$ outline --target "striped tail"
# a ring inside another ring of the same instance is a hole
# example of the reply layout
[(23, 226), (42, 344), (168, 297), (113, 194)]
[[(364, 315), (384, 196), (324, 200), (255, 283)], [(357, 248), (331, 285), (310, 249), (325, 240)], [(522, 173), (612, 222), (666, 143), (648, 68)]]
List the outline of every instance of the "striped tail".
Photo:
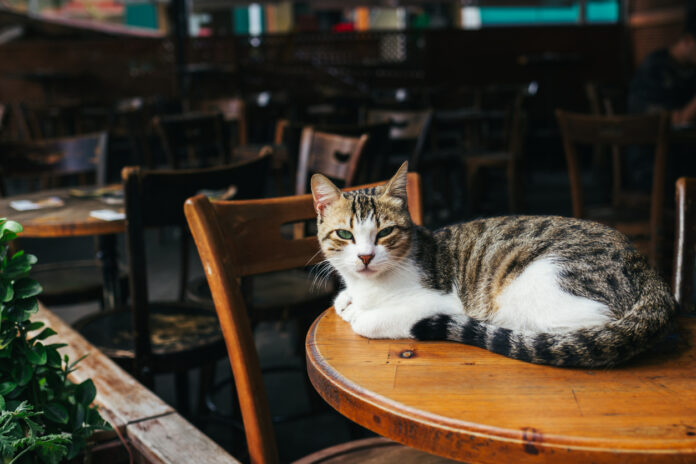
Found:
[(446, 340), (463, 343), (487, 349), (492, 352), (523, 361), (557, 366), (594, 368), (615, 366), (646, 350), (662, 339), (671, 330), (676, 310), (676, 303), (671, 294), (668, 286), (658, 279), (645, 279), (640, 296), (634, 305), (621, 317), (605, 325), (560, 333), (542, 333), (512, 330), (495, 326), (461, 315), (438, 314), (421, 320), (412, 327), (411, 334), (416, 340)]

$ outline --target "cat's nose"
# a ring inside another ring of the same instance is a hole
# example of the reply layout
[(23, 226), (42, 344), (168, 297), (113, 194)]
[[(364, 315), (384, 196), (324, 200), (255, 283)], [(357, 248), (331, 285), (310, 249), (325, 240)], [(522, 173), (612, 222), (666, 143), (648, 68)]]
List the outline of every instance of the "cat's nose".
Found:
[(369, 264), (374, 257), (375, 256), (374, 253), (373, 254), (369, 254), (359, 255), (358, 256), (364, 264), (366, 266)]

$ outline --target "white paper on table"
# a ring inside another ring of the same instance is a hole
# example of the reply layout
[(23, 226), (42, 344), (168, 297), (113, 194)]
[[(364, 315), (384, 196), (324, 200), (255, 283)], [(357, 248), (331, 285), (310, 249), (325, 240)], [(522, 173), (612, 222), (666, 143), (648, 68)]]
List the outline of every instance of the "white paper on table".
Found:
[(90, 217), (93, 217), (97, 219), (108, 221), (124, 220), (126, 216), (125, 217), (125, 213), (123, 213), (107, 209), (100, 210), (94, 210), (90, 212)]
[(10, 207), (18, 211), (26, 211), (47, 208), (59, 207), (64, 205), (64, 201), (57, 197), (49, 197), (36, 202), (29, 200), (16, 200), (10, 202)]

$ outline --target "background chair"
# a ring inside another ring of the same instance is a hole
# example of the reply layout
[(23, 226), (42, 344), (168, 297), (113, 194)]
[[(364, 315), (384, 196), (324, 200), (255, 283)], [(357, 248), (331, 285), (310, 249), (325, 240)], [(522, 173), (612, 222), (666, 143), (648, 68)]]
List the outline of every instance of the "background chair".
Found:
[(255, 196), (258, 192), (258, 180), (266, 174), (269, 158), (266, 154), (257, 159), (223, 167), (183, 171), (150, 171), (135, 167), (123, 169), (126, 202), (129, 278), (132, 304), (128, 307), (94, 314), (77, 321), (74, 325), (85, 337), (147, 385), (152, 386), (154, 374), (171, 372), (175, 374), (178, 410), (185, 415), (189, 413), (187, 370), (202, 366), (200, 397), (204, 397), (211, 382), (212, 363), (225, 353), (216, 317), (210, 306), (172, 301), (164, 302), (150, 302), (148, 297), (147, 260), (144, 235), (146, 228), (160, 228), (168, 226), (182, 226), (185, 222), (182, 206), (184, 200), (202, 190), (226, 189), (233, 184), (240, 195)]
[[(244, 296), (238, 281), (241, 277), (298, 267), (321, 261), (317, 237), (304, 237), (293, 240), (282, 239), (280, 228), (284, 224), (316, 218), (311, 195), (247, 201), (212, 202), (200, 195), (186, 201), (185, 212), (204, 266), (211, 271), (207, 275), (224, 335), (238, 395), (251, 462), (274, 463), (279, 461), (270, 413)], [(358, 441), (321, 451), (299, 461), (303, 463), (318, 462), (396, 462), (420, 462), (431, 457), (421, 452), (378, 439), (369, 441)], [(409, 208), (414, 222), (419, 223), (422, 219), (419, 176), (411, 172), (408, 176)], [(395, 446), (399, 448), (398, 455), (392, 454)]]
[(153, 123), (158, 134), (166, 157), (166, 162), (172, 169), (207, 167), (229, 163), (231, 156), (231, 147), (229, 141), (225, 136), (223, 115), (219, 113), (196, 112), (165, 116), (158, 116), (153, 119)]
[[(7, 192), (6, 180), (12, 179), (13, 184), (23, 180), (23, 188), (31, 190), (65, 184), (91, 185), (104, 186), (107, 174), (107, 151), (108, 137), (106, 131), (78, 136), (16, 144), (7, 155), (3, 162), (0, 179), (0, 190), (4, 196)], [(50, 306), (54, 306), (102, 300), (103, 292), (102, 263), (95, 257), (100, 246), (95, 246), (94, 256), (86, 259), (71, 259), (37, 264), (32, 269), (32, 276), (42, 283), (44, 289), (41, 296), (41, 301)], [(119, 277), (119, 285), (126, 287), (126, 275), (122, 272)]]
[[(245, 146), (248, 142), (248, 136), (246, 110), (246, 104), (242, 98), (217, 98), (219, 99), (200, 100), (195, 102), (195, 108), (197, 111), (210, 112), (217, 112), (222, 114), (225, 122), (226, 138), (230, 139), (230, 146)], [(237, 126), (235, 131), (233, 126)]]
[(332, 179), (342, 181), (345, 187), (353, 185), (357, 173), (360, 160), (369, 138), (365, 133), (359, 137), (350, 137), (316, 131), (310, 126), (303, 130), (301, 139), (296, 181), (295, 193), (299, 195), (307, 192), (307, 184), (311, 173), (320, 172)]
[(432, 110), (421, 110), (417, 111), (407, 110), (367, 109), (364, 119), (367, 124), (382, 123), (386, 122), (390, 124), (390, 139), (392, 147), (387, 168), (388, 172), (394, 172), (402, 162), (408, 160), (410, 171), (421, 172), (424, 151), (432, 118)]
[[(579, 218), (587, 217), (608, 224), (629, 236), (638, 250), (645, 254), (653, 266), (659, 268), (663, 263), (662, 240), (665, 236), (664, 205), (669, 120), (667, 114), (619, 116), (601, 116), (574, 114), (559, 110), (556, 113), (561, 130), (570, 181), (573, 215)], [(622, 147), (640, 145), (654, 145), (653, 174), (649, 208), (627, 202), (618, 208), (612, 206), (592, 209), (585, 206), (579, 155), (577, 148), (578, 144), (593, 146), (600, 145)]]
[[(519, 93), (505, 113), (504, 144), (501, 150), (493, 150), (481, 147), (474, 148), (464, 153), (463, 160), (466, 170), (469, 207), (470, 213), (475, 211), (478, 205), (480, 196), (480, 181), (481, 171), (485, 169), (502, 169), (506, 174), (508, 193), (508, 207), (510, 212), (515, 213), (520, 211), (522, 202), (522, 180), (520, 171), (525, 139), (526, 127), (526, 118), (523, 107), (523, 95)], [(478, 117), (476, 123), (488, 119), (485, 112)]]
[(682, 313), (693, 313), (696, 302), (694, 292), (694, 268), (696, 264), (696, 178), (689, 178), (681, 177), (676, 183), (676, 212), (673, 277), (673, 287), (675, 297), (681, 307)]

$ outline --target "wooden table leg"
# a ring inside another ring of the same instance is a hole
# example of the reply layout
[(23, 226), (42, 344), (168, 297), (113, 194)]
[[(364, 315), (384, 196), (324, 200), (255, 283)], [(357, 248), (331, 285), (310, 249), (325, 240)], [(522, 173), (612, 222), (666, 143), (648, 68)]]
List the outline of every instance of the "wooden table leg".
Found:
[(105, 310), (114, 309), (122, 303), (120, 288), (118, 266), (116, 247), (116, 235), (112, 234), (102, 235), (98, 237), (99, 249), (97, 257), (99, 258), (102, 264), (103, 280), (103, 305)]

